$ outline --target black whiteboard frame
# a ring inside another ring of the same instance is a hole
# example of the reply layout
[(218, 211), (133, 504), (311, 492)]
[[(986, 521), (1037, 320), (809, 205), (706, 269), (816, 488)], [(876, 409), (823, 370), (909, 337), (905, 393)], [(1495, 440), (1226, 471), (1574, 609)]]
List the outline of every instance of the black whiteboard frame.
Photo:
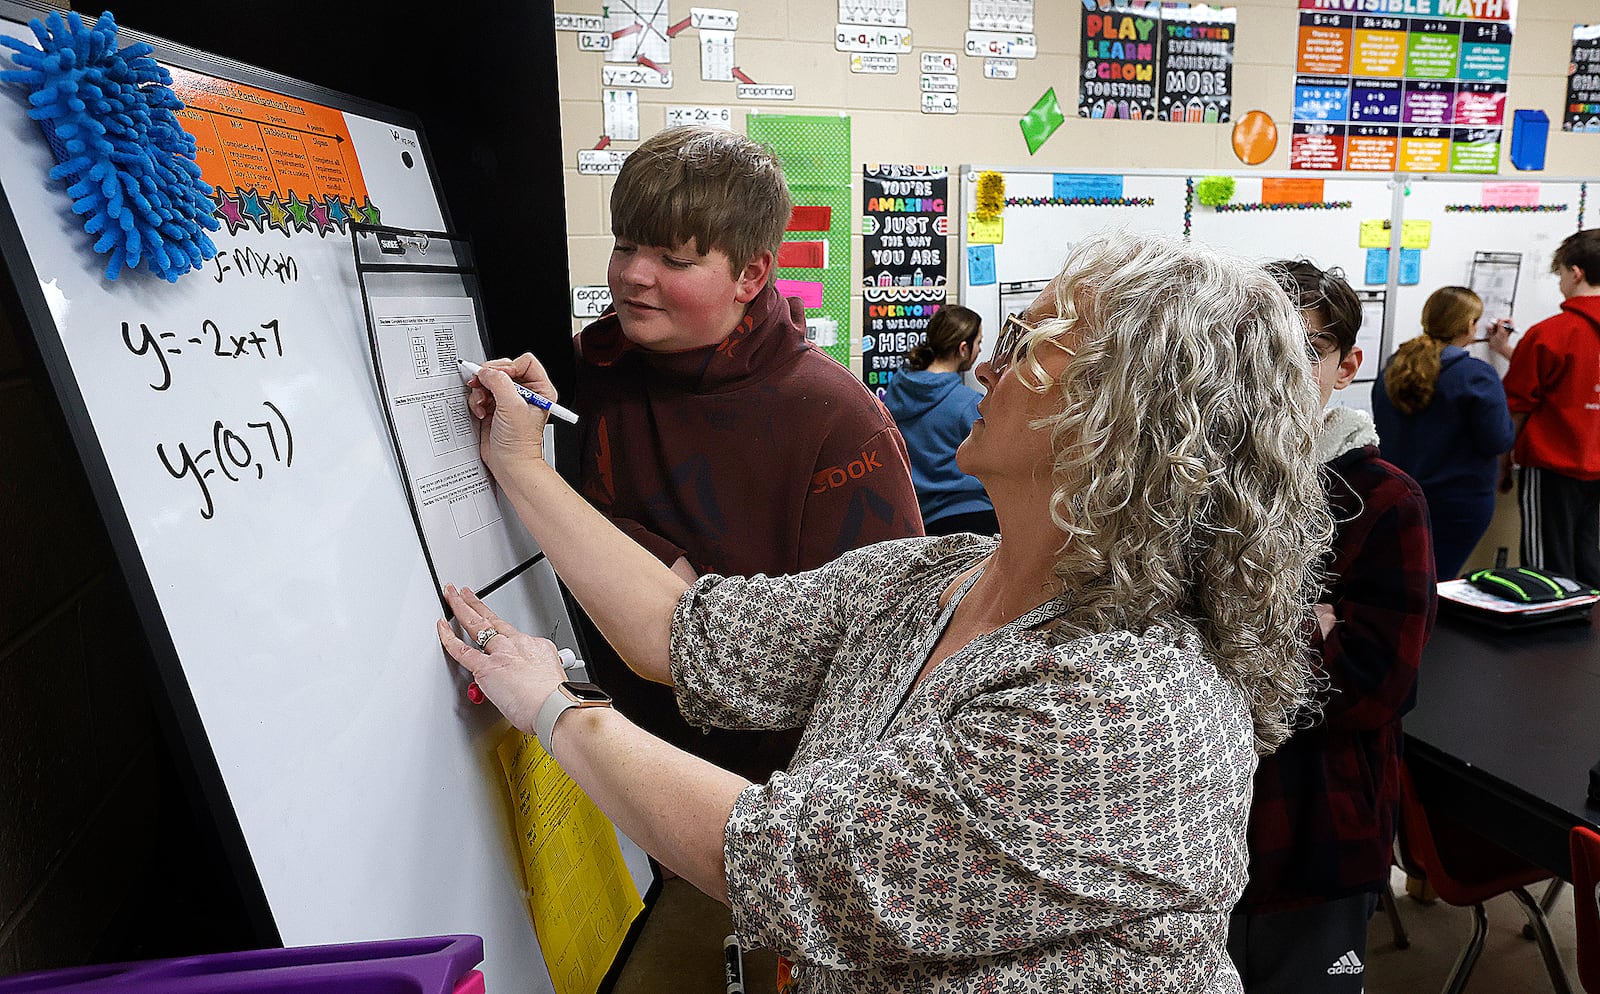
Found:
[[(209, 813), (232, 883), (243, 901), (247, 921), (256, 946), (282, 947), (282, 938), (195, 701), (145, 562), (120, 499), (110, 468), (77, 383), (6, 191), (0, 187), (0, 256), (10, 280), (0, 279), (1, 304), (18, 315), (19, 337), (34, 347), (76, 450), (154, 659), (162, 693), (152, 702), (165, 735), (191, 759), (184, 787)], [(141, 41), (153, 45), (158, 62), (295, 97), (405, 128), (415, 133), (446, 229), (454, 226), (421, 120), (408, 112), (294, 79), (119, 25), (117, 38), (122, 46)], [(0, 0), (0, 18), (23, 23), (65, 11), (37, 0)], [(17, 87), (0, 83), (0, 99), (16, 99)], [(124, 278), (147, 278), (129, 273)]]

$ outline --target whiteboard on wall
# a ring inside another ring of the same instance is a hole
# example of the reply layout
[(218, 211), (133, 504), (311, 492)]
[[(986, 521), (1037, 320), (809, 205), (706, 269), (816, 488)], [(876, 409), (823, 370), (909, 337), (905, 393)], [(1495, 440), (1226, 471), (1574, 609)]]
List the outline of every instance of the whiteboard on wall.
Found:
[[(397, 462), (376, 384), (348, 231), (323, 216), (309, 229), (274, 219), (214, 233), (220, 259), (170, 285), (140, 269), (111, 282), (59, 185), (46, 177), (54, 162), (18, 87), (0, 88), (0, 247), (149, 635), (171, 703), (221, 834), (265, 937), (296, 945), (453, 933), (483, 935), (490, 985), (515, 990), (552, 990), (529, 919), (505, 786), (492, 749), (504, 727), (491, 710), (467, 704), (463, 677), (438, 646), (432, 622), (443, 614)], [(338, 152), (388, 226), (440, 230), (448, 225), (423, 137), (410, 116), (149, 38), (168, 64), (332, 111), (342, 132)], [(541, 558), (490, 595), (491, 606), (520, 626), (571, 645), (577, 639), (552, 570)], [(0, 32), (33, 42), (23, 21), (40, 10), (0, 1)]]
[[(1072, 245), (1102, 231), (1121, 229), (1182, 235), (1186, 177), (1179, 173), (1008, 169), (968, 164), (961, 167), (961, 303), (980, 314), (986, 331), (980, 356), (986, 358), (998, 335), (1000, 322), (1008, 313), (1020, 310), (1041, 283), (1058, 274)], [(1140, 205), (1064, 205), (1014, 203), (1004, 207), (1004, 239), (993, 246), (995, 282), (984, 285), (970, 284), (966, 250), (971, 244), (968, 214), (974, 207), (978, 173), (989, 170), (1002, 173), (1007, 200), (1051, 199), (1057, 192), (1057, 176), (1108, 178), (1121, 181), (1121, 200), (1152, 200)]]
[(1370, 283), (1366, 279), (1367, 250), (1360, 245), (1361, 222), (1375, 220), (1392, 222), (1395, 183), (1391, 176), (1322, 178), (1322, 203), (1331, 206), (1314, 208), (1287, 206), (1277, 209), (1252, 209), (1250, 205), (1262, 205), (1262, 179), (1277, 176), (1306, 182), (1305, 174), (1267, 174), (1237, 175), (1229, 210), (1196, 205), (1192, 215), (1192, 239), (1256, 261), (1305, 258), (1324, 269), (1339, 269), (1362, 300), (1363, 323), (1357, 339), (1364, 358), (1355, 382), (1333, 395), (1329, 406), (1349, 406), (1370, 412), (1370, 383), (1388, 354), (1383, 334), (1386, 316), (1388, 267), (1383, 278)]
[[(1562, 298), (1551, 265), (1553, 253), (1562, 240), (1585, 226), (1594, 226), (1592, 210), (1585, 201), (1600, 190), (1600, 180), (1576, 178), (1537, 178), (1520, 185), (1536, 187), (1540, 207), (1560, 207), (1564, 210), (1524, 212), (1482, 210), (1486, 194), (1506, 181), (1493, 179), (1412, 176), (1404, 203), (1404, 219), (1431, 221), (1430, 245), (1421, 252), (1420, 282), (1397, 288), (1394, 342), (1403, 342), (1421, 333), (1421, 309), (1430, 293), (1445, 285), (1471, 286), (1473, 259), (1479, 252), (1512, 253), (1520, 256), (1512, 315), (1485, 313), (1483, 332), (1493, 320), (1509, 316), (1522, 331), (1559, 311)], [(1490, 355), (1482, 344), (1473, 351), (1504, 372), (1505, 360)]]

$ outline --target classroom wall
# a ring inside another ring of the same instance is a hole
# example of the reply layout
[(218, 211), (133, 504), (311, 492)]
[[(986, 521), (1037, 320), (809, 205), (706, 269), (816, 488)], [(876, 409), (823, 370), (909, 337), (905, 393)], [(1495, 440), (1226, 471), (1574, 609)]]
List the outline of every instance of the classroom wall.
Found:
[[(1063, 169), (1188, 169), (1234, 176), (1287, 168), (1298, 16), (1293, 0), (1239, 1), (1234, 73), (1233, 117), (1257, 108), (1271, 114), (1281, 131), (1273, 157), (1253, 168), (1240, 163), (1231, 149), (1231, 125), (1083, 119), (1076, 116), (1082, 4), (1073, 0), (1037, 0), (1034, 12), (1039, 58), (1019, 61), (1016, 80), (983, 79), (982, 60), (959, 56), (959, 114), (927, 115), (920, 113), (919, 56), (922, 51), (961, 52), (968, 19), (966, 0), (907, 0), (913, 52), (901, 55), (898, 75), (851, 74), (848, 54), (833, 49), (838, 0), (718, 0), (717, 7), (739, 11), (735, 62), (758, 83), (793, 83), (795, 102), (739, 101), (733, 83), (701, 81), (697, 35), (690, 29), (674, 40), (672, 89), (639, 89), (641, 137), (662, 129), (667, 105), (730, 106), (735, 130), (743, 131), (748, 113), (848, 114), (852, 123), (853, 164), (851, 284), (858, 285), (861, 266), (861, 164), (882, 162), (945, 166), (951, 170), (951, 261), (957, 258), (957, 167), (964, 163)], [(1573, 24), (1600, 22), (1593, 0), (1524, 0), (1517, 9), (1500, 176), (1507, 179), (1592, 175), (1600, 158), (1600, 135), (1559, 131)], [(569, 262), (572, 285), (604, 284), (611, 241), (607, 206), (614, 178), (577, 174), (577, 151), (593, 147), (603, 130), (601, 53), (579, 52), (576, 32), (557, 32)], [(1543, 109), (1552, 122), (1544, 172), (1520, 173), (1509, 160), (1511, 111), (1524, 108)], [(1036, 154), (1030, 157), (1017, 120), (1052, 86), (1067, 120)], [(1491, 565), (1496, 546), (1507, 545), (1516, 560), (1518, 519), (1514, 498), (1500, 501), (1495, 521), (1467, 567)], [(858, 291), (850, 309), (853, 366), (860, 372), (861, 302)], [(563, 12), (599, 14), (597, 0), (576, 0), (559, 6)], [(689, 17), (690, 4), (673, 0), (671, 21)], [(611, 148), (629, 149), (638, 143), (613, 142)], [(1317, 245), (1307, 243), (1302, 250), (1315, 258)], [(574, 332), (586, 322), (572, 319)]]
[[(1231, 152), (1231, 124), (1189, 124), (1079, 119), (1076, 115), (1082, 4), (1074, 0), (1037, 0), (1034, 12), (1039, 58), (1019, 61), (1015, 80), (985, 80), (981, 60), (960, 56), (958, 115), (927, 115), (920, 113), (919, 52), (961, 52), (968, 19), (967, 0), (907, 0), (914, 51), (901, 55), (898, 75), (851, 74), (848, 54), (833, 49), (838, 0), (718, 0), (716, 7), (739, 11), (735, 62), (757, 82), (794, 84), (795, 101), (738, 101), (734, 83), (701, 81), (696, 31), (686, 30), (673, 41), (673, 88), (639, 88), (641, 137), (661, 130), (667, 105), (728, 105), (740, 132), (748, 113), (847, 114), (851, 118), (854, 165), (852, 273), (860, 272), (860, 164), (877, 162), (956, 166), (965, 163), (1095, 169), (1186, 168), (1231, 174), (1287, 169), (1298, 10), (1292, 1), (1239, 2), (1233, 109), (1235, 119), (1252, 109), (1266, 110), (1278, 123), (1281, 135), (1276, 153), (1259, 167), (1244, 167)], [(1559, 132), (1572, 25), (1600, 20), (1592, 0), (1530, 0), (1519, 5), (1512, 57), (1501, 174), (1533, 179), (1539, 174), (1519, 174), (1508, 162), (1510, 110), (1542, 108), (1552, 121), (1545, 175), (1590, 175), (1600, 154), (1600, 136)], [(601, 68), (604, 54), (579, 51), (576, 32), (556, 32), (571, 279), (574, 285), (603, 284), (610, 243), (607, 203), (614, 178), (577, 175), (577, 151), (593, 148), (603, 129)], [(1017, 119), (1052, 85), (1068, 119), (1034, 156), (1029, 156)], [(559, 5), (561, 12), (600, 14), (599, 0), (577, 0)], [(851, 308), (853, 354), (860, 355), (860, 295)], [(673, 23), (689, 16), (691, 4), (676, 0), (669, 7)], [(615, 150), (636, 147), (634, 142), (612, 142)]]

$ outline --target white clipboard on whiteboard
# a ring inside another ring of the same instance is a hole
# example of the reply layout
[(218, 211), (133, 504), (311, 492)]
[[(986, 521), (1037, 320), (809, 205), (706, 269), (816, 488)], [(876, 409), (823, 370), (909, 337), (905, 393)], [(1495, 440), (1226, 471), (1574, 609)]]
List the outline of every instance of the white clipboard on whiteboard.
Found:
[(536, 544), (479, 457), (479, 426), (468, 410), (459, 361), (485, 362), (488, 349), (470, 247), (464, 240), (439, 232), (416, 232), (370, 225), (352, 225), (356, 269), (367, 317), (373, 365), (396, 456), (407, 487), (419, 535), (437, 586), (445, 577), (484, 596), (543, 557)]

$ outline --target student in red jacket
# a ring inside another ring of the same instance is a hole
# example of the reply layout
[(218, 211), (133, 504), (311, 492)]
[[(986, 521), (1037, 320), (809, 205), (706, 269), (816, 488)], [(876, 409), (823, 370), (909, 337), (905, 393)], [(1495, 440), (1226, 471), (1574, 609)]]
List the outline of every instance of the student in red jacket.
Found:
[[(1555, 251), (1551, 270), (1557, 274), (1564, 301), (1558, 314), (1531, 327), (1513, 354), (1503, 383), (1518, 436), (1511, 456), (1520, 468), (1518, 487), (1522, 521), (1521, 562), (1600, 587), (1600, 229), (1586, 229), (1566, 238)], [(1501, 482), (1502, 490), (1510, 489), (1509, 461)]]
[[(1367, 927), (1380, 888), (1387, 887), (1396, 822), (1401, 716), (1413, 707), (1418, 665), (1436, 614), (1435, 569), (1426, 503), (1418, 484), (1380, 456), (1372, 418), (1350, 407), (1328, 409), (1315, 442), (1328, 500), (1337, 525), (1312, 644), (1326, 688), (1319, 713), (1259, 764), (1248, 830), (1250, 880), (1230, 920), (1229, 951), (1239, 970), (1246, 994), (1358, 993), (1363, 989)], [(1268, 265), (1303, 313), (1323, 404), (1355, 378), (1363, 356), (1355, 344), (1362, 318), (1359, 300), (1342, 277), (1302, 260)]]

